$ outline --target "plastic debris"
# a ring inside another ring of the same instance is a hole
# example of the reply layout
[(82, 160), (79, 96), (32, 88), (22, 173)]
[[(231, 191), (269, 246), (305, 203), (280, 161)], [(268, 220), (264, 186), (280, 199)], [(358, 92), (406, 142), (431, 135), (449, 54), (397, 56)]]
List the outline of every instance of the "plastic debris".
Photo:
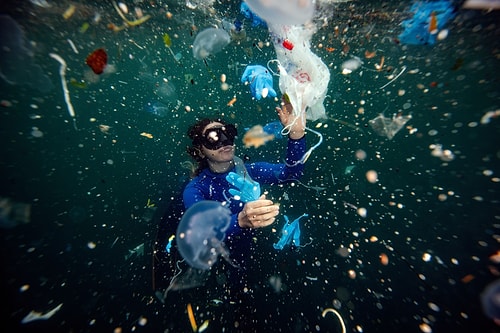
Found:
[(299, 220), (303, 217), (307, 217), (309, 214), (304, 214), (290, 223), (288, 216), (284, 215), (286, 222), (282, 230), (282, 235), (280, 239), (277, 243), (273, 244), (273, 247), (278, 250), (282, 250), (286, 245), (291, 245), (293, 241), (293, 243), (296, 247), (300, 247), (300, 229)]
[(404, 30), (398, 37), (402, 44), (421, 45), (432, 45), (435, 43), (438, 31), (444, 28), (448, 21), (455, 16), (455, 9), (450, 1), (446, 1), (424, 2), (420, 1), (413, 4), (410, 11), (414, 14), (412, 18), (404, 21), (400, 24), (403, 26)]
[(273, 78), (271, 74), (268, 69), (260, 65), (250, 65), (246, 67), (244, 72), (241, 78), (241, 82), (250, 85), (250, 89), (253, 97), (259, 100), (268, 96), (273, 97), (277, 96), (276, 92), (273, 87)]

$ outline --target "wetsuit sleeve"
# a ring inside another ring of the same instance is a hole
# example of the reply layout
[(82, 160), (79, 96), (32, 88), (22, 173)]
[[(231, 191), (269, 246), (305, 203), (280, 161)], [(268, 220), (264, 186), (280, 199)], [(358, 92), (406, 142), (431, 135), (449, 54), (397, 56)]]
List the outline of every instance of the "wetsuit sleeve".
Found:
[(226, 230), (226, 235), (230, 235), (235, 236), (239, 234), (243, 231), (243, 228), (240, 227), (238, 223), (238, 213), (231, 215), (231, 220), (230, 225), (227, 231)]
[(198, 202), (204, 200), (206, 200), (201, 190), (199, 189), (191, 183), (189, 183), (185, 188), (183, 192), (183, 198), (184, 206), (186, 210), (193, 205)]
[(287, 153), (286, 160), (285, 158), (286, 163), (279, 178), (281, 182), (282, 181), (292, 179), (298, 179), (303, 175), (304, 165), (302, 162), (299, 162), (305, 154), (306, 150), (306, 140), (304, 135), (302, 138), (297, 140), (291, 139), (288, 140)]
[(304, 164), (300, 162), (306, 151), (306, 140), (305, 137), (297, 140), (288, 139), (287, 153), (284, 164), (276, 164), (261, 162), (250, 164), (247, 169), (253, 179), (261, 183), (271, 184), (284, 182), (289, 180), (298, 179), (303, 175)]

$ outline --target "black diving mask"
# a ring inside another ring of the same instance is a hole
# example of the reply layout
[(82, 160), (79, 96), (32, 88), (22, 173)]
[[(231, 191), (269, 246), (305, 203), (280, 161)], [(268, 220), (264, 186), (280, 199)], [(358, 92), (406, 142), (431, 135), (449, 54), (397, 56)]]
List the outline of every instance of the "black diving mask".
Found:
[(207, 129), (201, 138), (201, 144), (205, 147), (210, 150), (216, 150), (221, 148), (225, 146), (230, 146), (234, 145), (234, 141), (237, 134), (237, 130), (235, 126), (231, 124), (227, 124), (219, 127), (215, 127)]

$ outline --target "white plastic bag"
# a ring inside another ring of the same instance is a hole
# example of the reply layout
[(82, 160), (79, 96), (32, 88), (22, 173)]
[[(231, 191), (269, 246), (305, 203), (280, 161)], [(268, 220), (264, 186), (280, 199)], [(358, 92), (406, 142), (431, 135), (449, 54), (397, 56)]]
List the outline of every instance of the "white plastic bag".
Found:
[(327, 118), (323, 102), (326, 96), (330, 78), (330, 74), (328, 68), (318, 56), (311, 51), (310, 46), (310, 41), (315, 29), (304, 25), (296, 26), (270, 24), (269, 28), (276, 52), (279, 65), (279, 86), (282, 94), (287, 94), (294, 109), (294, 115), (299, 116), (305, 111), (307, 120), (314, 120)]

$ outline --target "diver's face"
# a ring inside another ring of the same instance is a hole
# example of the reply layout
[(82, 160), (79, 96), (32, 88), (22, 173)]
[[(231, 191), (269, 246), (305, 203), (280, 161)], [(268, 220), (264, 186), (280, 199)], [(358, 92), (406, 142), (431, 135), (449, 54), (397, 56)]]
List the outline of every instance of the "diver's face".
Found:
[(202, 152), (210, 161), (218, 163), (229, 162), (233, 160), (235, 150), (234, 145), (234, 141), (236, 133), (233, 125), (224, 125), (218, 122), (214, 122), (209, 124), (204, 128), (203, 135)]

